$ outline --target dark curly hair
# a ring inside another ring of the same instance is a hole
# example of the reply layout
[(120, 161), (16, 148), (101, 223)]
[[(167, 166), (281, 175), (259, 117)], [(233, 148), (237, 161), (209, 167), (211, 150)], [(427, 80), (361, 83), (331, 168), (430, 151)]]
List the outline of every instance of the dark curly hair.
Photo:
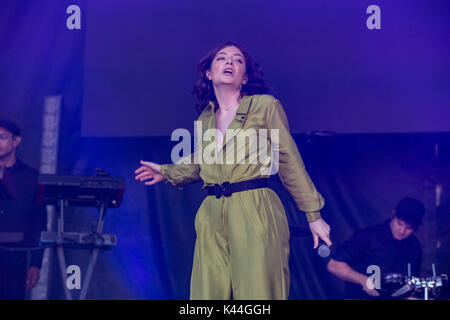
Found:
[(226, 47), (233, 46), (239, 49), (242, 53), (245, 59), (246, 65), (246, 74), (248, 78), (247, 83), (241, 87), (241, 96), (257, 94), (265, 94), (270, 92), (265, 83), (263, 72), (259, 64), (255, 63), (246, 49), (240, 44), (235, 42), (227, 41), (210, 51), (198, 64), (198, 70), (200, 74), (200, 77), (193, 89), (191, 93), (195, 96), (196, 102), (196, 108), (199, 113), (203, 111), (210, 101), (217, 102), (211, 80), (206, 77), (206, 71), (210, 69), (213, 59), (220, 50)]

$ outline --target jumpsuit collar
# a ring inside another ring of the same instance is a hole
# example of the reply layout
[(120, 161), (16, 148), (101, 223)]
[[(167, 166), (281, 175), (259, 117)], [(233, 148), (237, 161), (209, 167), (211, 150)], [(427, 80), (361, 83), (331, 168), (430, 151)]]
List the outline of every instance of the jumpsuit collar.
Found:
[[(230, 135), (226, 135), (224, 139), (224, 143), (221, 150), (223, 150), (230, 141), (236, 136), (238, 132), (240, 132), (243, 127), (249, 111), (253, 97), (251, 96), (243, 96), (241, 100), (240, 104), (236, 112), (235, 117), (227, 129), (232, 129), (231, 133)], [(214, 114), (215, 106), (214, 102), (210, 101), (207, 107), (209, 111), (209, 128), (216, 128), (216, 124)]]
[[(251, 104), (252, 96), (243, 96), (241, 100), (240, 104), (236, 112), (236, 115), (234, 119), (235, 120), (241, 123), (243, 123), (245, 120), (247, 116), (248, 111)], [(211, 100), (206, 108), (209, 110), (209, 116), (215, 115), (214, 114), (214, 112), (216, 108), (216, 103), (212, 101)], [(231, 124), (230, 127), (231, 129)]]

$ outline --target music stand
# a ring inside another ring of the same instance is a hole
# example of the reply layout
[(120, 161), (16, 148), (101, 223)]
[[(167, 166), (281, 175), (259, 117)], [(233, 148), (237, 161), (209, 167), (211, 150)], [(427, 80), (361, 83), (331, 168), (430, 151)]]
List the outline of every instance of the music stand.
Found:
[[(41, 242), (52, 243), (56, 246), (66, 300), (72, 300), (72, 296), (71, 292), (67, 286), (66, 263), (63, 248), (75, 245), (82, 249), (92, 249), (91, 254), (86, 275), (82, 285), (82, 290), (79, 297), (79, 301), (85, 299), (92, 275), (100, 249), (104, 249), (115, 245), (115, 235), (103, 235), (104, 217), (108, 207), (116, 208), (120, 206), (125, 188), (123, 178), (118, 178), (110, 177), (102, 171), (97, 177), (85, 176), (59, 175), (50, 175), (42, 174), (39, 178), (37, 199), (39, 204), (55, 205), (60, 207), (57, 223), (57, 232), (41, 232)], [(95, 233), (64, 233), (64, 209), (66, 206), (87, 207), (95, 207), (99, 208), (99, 215), (97, 223), (97, 228)], [(105, 239), (114, 239), (106, 244)]]

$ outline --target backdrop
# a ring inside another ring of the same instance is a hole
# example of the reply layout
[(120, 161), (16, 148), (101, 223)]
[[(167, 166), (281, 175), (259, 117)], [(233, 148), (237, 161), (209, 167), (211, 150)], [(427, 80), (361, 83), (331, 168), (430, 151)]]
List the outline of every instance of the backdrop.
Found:
[[(425, 1), (313, 0), (233, 0), (224, 2), (207, 0), (184, 1), (180, 0), (126, 1), (96, 0), (88, 3), (86, 16), (85, 77), (83, 115), (83, 136), (129, 136), (168, 135), (177, 127), (192, 129), (195, 116), (190, 93), (198, 76), (195, 64), (212, 48), (226, 40), (240, 41), (261, 65), (275, 94), (284, 105), (291, 119), (293, 133), (321, 130), (343, 133), (424, 132), (448, 131), (448, 122), (439, 115), (448, 111), (450, 62), (448, 58), (450, 22), (448, 18), (450, 5), (446, 0)], [(372, 3), (380, 7), (381, 30), (368, 30), (366, 22), (370, 15), (365, 12)]]
[[(182, 192), (164, 183), (148, 189), (133, 179), (140, 158), (167, 164), (173, 144), (169, 136), (172, 130), (181, 127), (191, 130), (196, 116), (190, 91), (197, 77), (196, 63), (213, 46), (226, 40), (237, 40), (243, 43), (262, 66), (273, 92), (286, 109), (292, 131), (312, 178), (325, 199), (324, 217), (331, 224), (334, 244), (340, 244), (356, 230), (386, 220), (399, 197), (414, 196), (423, 201), (428, 209), (425, 222), (419, 233), (425, 253), (423, 271), (430, 272), (432, 262), (438, 263), (438, 272), (448, 272), (448, 223), (449, 113), (449, 1), (376, 1), (381, 10), (381, 30), (368, 30), (366, 26), (368, 1), (230, 1), (225, 4), (214, 1), (161, 1), (5, 0), (0, 6), (0, 116), (17, 122), (25, 134), (19, 156), (34, 167), (39, 168), (43, 102), (46, 96), (58, 94), (63, 96), (58, 173), (92, 174), (100, 167), (126, 180), (126, 191), (122, 206), (107, 211), (105, 232), (118, 235), (118, 247), (100, 254), (88, 295), (89, 299), (187, 299), (195, 236), (193, 219), (203, 197), (199, 192), (200, 182), (189, 186)], [(325, 271), (326, 259), (320, 259), (312, 248), (312, 239), (305, 231), (307, 224), (303, 214), (296, 210), (291, 198), (274, 177), (273, 185), (285, 205), (291, 228), (291, 299), (320, 299), (343, 298), (342, 283)], [(67, 212), (67, 230), (89, 231), (97, 215), (97, 210), (73, 208)], [(78, 5), (81, 11), (81, 29), (68, 30), (66, 22), (72, 15), (66, 12), (69, 5)], [(53, 266), (49, 299), (63, 299), (58, 268)], [(78, 264), (86, 272), (88, 252), (69, 250), (66, 254), (68, 264)]]

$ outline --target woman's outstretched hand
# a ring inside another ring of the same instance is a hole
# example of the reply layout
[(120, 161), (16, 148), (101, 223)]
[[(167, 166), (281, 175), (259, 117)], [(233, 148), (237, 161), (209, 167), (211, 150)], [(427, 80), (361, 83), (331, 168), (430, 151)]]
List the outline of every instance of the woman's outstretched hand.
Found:
[(144, 185), (152, 185), (157, 183), (160, 181), (164, 180), (164, 178), (161, 174), (160, 167), (160, 165), (152, 162), (142, 161), (141, 159), (140, 164), (141, 162), (141, 167), (134, 171), (136, 175), (135, 180), (146, 181)]
[(309, 227), (312, 233), (314, 240), (314, 249), (318, 248), (319, 242), (319, 238), (324, 241), (327, 246), (329, 247), (333, 244), (332, 243), (330, 239), (330, 226), (321, 218), (319, 219), (309, 223)]

